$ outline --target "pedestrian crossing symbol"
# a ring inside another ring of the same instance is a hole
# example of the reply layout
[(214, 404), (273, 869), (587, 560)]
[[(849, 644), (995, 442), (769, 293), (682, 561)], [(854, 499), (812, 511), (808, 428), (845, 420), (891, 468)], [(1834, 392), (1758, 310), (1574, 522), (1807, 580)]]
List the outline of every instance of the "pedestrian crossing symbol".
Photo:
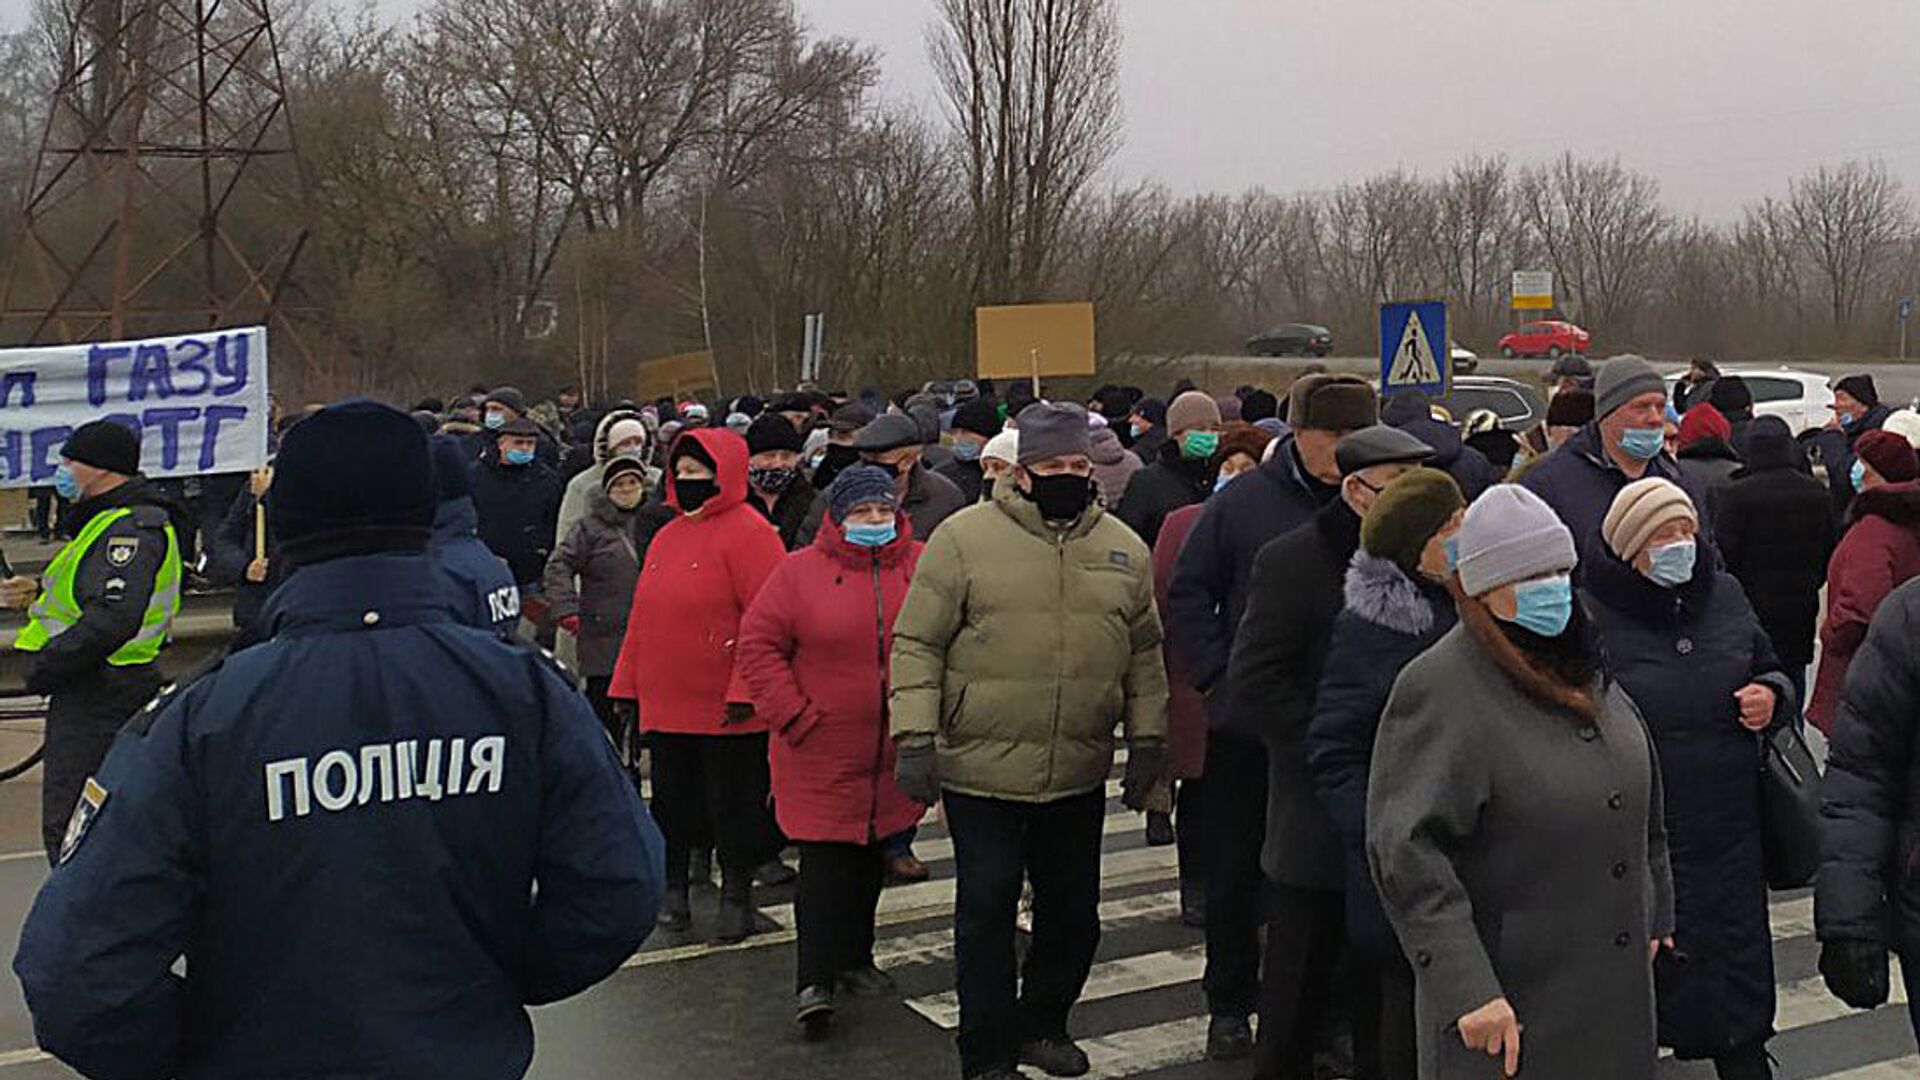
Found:
[(1436, 396), (1448, 391), (1451, 373), (1446, 307), (1440, 302), (1384, 304), (1380, 309), (1381, 385), (1383, 395), (1415, 388)]

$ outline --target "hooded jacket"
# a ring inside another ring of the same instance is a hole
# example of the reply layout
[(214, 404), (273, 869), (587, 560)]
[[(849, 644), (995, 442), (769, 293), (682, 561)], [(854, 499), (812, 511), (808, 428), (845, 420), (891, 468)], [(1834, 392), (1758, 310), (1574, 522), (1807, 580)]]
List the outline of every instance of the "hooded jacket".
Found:
[(1733, 475), (1743, 464), (1732, 446), (1716, 437), (1708, 437), (1693, 443), (1677, 452), (1676, 459), (1682, 473), (1692, 480), (1707, 499), (1705, 509), (1717, 520), (1721, 498)]
[(554, 619), (579, 616), (578, 659), (580, 673), (590, 678), (610, 678), (621, 648), (641, 566), (653, 538), (674, 516), (664, 504), (647, 502), (628, 512), (617, 508), (603, 491), (591, 492), (589, 514), (576, 523), (548, 561), (544, 577), (545, 591)]
[[(555, 533), (555, 545), (564, 540), (575, 524), (590, 512), (594, 495), (603, 491), (604, 464), (612, 454), (608, 439), (612, 425), (624, 419), (644, 423), (640, 413), (632, 410), (612, 410), (597, 423), (592, 440), (593, 463), (576, 474), (568, 481), (558, 514)], [(662, 471), (648, 463), (644, 470), (645, 487), (650, 496), (660, 490)], [(650, 451), (652, 442), (650, 431), (648, 445)]]
[(890, 668), (893, 736), (935, 736), (943, 786), (966, 794), (1025, 802), (1050, 801), (1101, 789), (1111, 770), (1116, 725), (1130, 742), (1165, 740), (1167, 687), (1149, 552), (1136, 535), (1094, 503), (1064, 531), (1049, 525), (1009, 477), (995, 485), (993, 501), (957, 513), (929, 540), (897, 620)]
[(1117, 507), (1122, 501), (1132, 479), (1142, 468), (1142, 463), (1133, 453), (1122, 446), (1117, 434), (1109, 428), (1100, 428), (1091, 433), (1091, 457), (1094, 477), (1104, 504), (1110, 508)]
[(517, 631), (521, 612), (519, 589), (507, 564), (480, 540), (477, 533), (477, 513), (469, 496), (442, 501), (437, 507), (430, 551), (438, 574), (449, 592), (451, 605), (463, 624), (492, 630), (510, 637)]
[[(721, 428), (687, 430), (680, 438), (694, 440), (714, 463), (718, 491), (696, 514), (681, 513), (654, 535), (633, 594), (631, 612), (609, 691), (610, 698), (637, 701), (642, 730), (675, 734), (732, 735), (766, 732), (766, 719), (758, 715), (743, 723), (723, 725), (727, 704), (754, 700), (734, 664), (740, 620), (767, 577), (785, 555), (777, 533), (758, 512), (746, 505), (748, 453), (743, 439)], [(680, 510), (675, 483), (667, 483), (667, 506)]]
[(1430, 447), (1434, 453), (1427, 463), (1431, 467), (1445, 471), (1454, 478), (1469, 505), (1489, 487), (1500, 481), (1502, 473), (1481, 451), (1465, 444), (1455, 427), (1426, 415), (1404, 420), (1393, 425)]
[(1729, 571), (1741, 582), (1782, 663), (1802, 671), (1814, 658), (1814, 635), (1833, 537), (1828, 491), (1797, 467), (1798, 450), (1783, 423), (1760, 424), (1748, 438), (1747, 464), (1733, 473), (1714, 510), (1718, 548)]
[(907, 593), (921, 550), (908, 522), (893, 542), (877, 550), (848, 544), (837, 526), (827, 521), (812, 546), (787, 556), (769, 577), (742, 621), (738, 661), (758, 708), (776, 735), (770, 744), (771, 786), (775, 813), (782, 832), (794, 840), (865, 845), (906, 831), (920, 820), (925, 808), (907, 798), (894, 783), (895, 752), (887, 724), (887, 659), (892, 645), (892, 626)]
[(1865, 636), (1876, 610), (1889, 593), (1920, 573), (1920, 481), (1908, 481), (1870, 489), (1855, 496), (1848, 514), (1852, 524), (1834, 551), (1828, 566), (1826, 616), (1820, 631), (1821, 657), (1807, 716), (1823, 732), (1831, 732), (1851, 658)]

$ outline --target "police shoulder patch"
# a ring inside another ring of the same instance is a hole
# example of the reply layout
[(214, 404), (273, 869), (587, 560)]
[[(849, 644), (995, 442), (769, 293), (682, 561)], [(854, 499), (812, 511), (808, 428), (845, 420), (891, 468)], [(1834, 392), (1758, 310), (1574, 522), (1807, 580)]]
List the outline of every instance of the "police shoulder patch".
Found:
[(106, 555), (109, 563), (116, 567), (125, 567), (131, 564), (138, 552), (140, 544), (139, 537), (113, 537), (108, 540)]
[(57, 860), (57, 865), (64, 865), (75, 853), (99, 815), (110, 793), (93, 778), (89, 777), (75, 806), (67, 826)]

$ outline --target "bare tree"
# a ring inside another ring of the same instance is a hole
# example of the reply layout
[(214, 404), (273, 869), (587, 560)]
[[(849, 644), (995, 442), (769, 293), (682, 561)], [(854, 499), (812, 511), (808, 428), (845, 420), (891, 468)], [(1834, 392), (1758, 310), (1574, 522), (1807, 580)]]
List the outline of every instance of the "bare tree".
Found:
[(1896, 256), (1896, 244), (1913, 229), (1912, 210), (1898, 180), (1890, 176), (1880, 163), (1849, 162), (1834, 169), (1822, 167), (1792, 183), (1785, 206), (1795, 240), (1825, 283), (1833, 329), (1844, 338), (1856, 319), (1865, 295), (1890, 257)]
[(1038, 299), (1045, 293), (1055, 245), (1083, 193), (1120, 144), (1118, 83), (1120, 32), (1113, 0), (938, 0), (939, 18), (929, 33), (929, 51), (962, 152), (973, 223), (977, 298), (984, 302)]
[(1556, 272), (1556, 287), (1574, 306), (1579, 316), (1625, 338), (1633, 333), (1633, 320), (1646, 297), (1653, 269), (1651, 257), (1671, 226), (1671, 217), (1660, 204), (1658, 184), (1651, 178), (1625, 169), (1618, 161), (1579, 160), (1569, 153), (1547, 167), (1526, 170), (1519, 184), (1520, 203), (1529, 227)]

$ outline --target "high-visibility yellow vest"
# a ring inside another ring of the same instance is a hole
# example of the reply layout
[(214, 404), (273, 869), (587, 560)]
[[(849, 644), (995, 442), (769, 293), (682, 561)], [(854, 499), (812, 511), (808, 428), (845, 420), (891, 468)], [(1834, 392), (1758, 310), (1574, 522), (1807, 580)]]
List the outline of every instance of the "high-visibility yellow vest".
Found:
[[(20, 652), (37, 652), (81, 620), (82, 611), (73, 591), (78, 570), (89, 549), (112, 525), (133, 512), (125, 507), (97, 514), (47, 567), (40, 595), (29, 610), (29, 623), (18, 633), (13, 647)], [(164, 529), (168, 546), (137, 634), (108, 658), (109, 665), (122, 667), (155, 662), (180, 606), (182, 567), (175, 531), (169, 523)]]

